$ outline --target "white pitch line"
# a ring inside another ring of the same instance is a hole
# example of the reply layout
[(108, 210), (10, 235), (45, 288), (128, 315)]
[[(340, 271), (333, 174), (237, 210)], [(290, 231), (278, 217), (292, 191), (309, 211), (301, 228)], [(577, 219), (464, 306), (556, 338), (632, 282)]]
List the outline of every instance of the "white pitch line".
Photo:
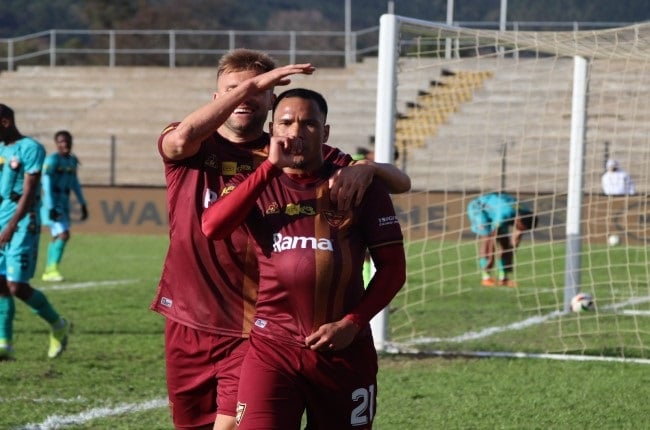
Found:
[(128, 279), (126, 280), (119, 280), (97, 281), (84, 282), (64, 284), (56, 284), (48, 286), (39, 286), (38, 289), (47, 291), (48, 290), (65, 290), (84, 289), (89, 288), (111, 286), (124, 285), (134, 283), (140, 281), (139, 279)]
[(542, 323), (552, 318), (555, 318), (563, 313), (559, 311), (555, 311), (544, 316), (536, 316), (517, 322), (503, 326), (489, 327), (479, 331), (471, 331), (458, 336), (447, 338), (421, 338), (407, 343), (410, 344), (423, 344), (441, 342), (447, 342), (460, 343), (465, 341), (478, 339), (490, 336), (494, 334), (513, 330), (517, 330)]
[[(487, 337), (502, 332), (514, 330), (518, 330), (542, 323), (554, 318), (559, 317), (565, 313), (561, 311), (554, 311), (546, 315), (528, 318), (521, 321), (503, 326), (488, 327), (479, 331), (471, 331), (457, 336), (446, 338), (419, 338), (404, 344), (412, 345), (443, 342), (461, 343), (470, 340), (474, 340)], [(643, 297), (634, 297), (622, 302), (612, 304), (600, 307), (601, 310), (617, 310), (632, 305), (650, 302), (650, 295)]]
[(26, 401), (34, 403), (85, 403), (88, 401), (86, 399), (80, 396), (77, 396), (73, 398), (60, 398), (56, 397), (40, 398), (33, 398), (22, 396), (18, 396), (14, 397), (0, 397), (0, 403), (14, 403), (20, 401)]
[(166, 407), (168, 404), (168, 399), (164, 398), (147, 401), (137, 404), (121, 404), (114, 407), (106, 407), (94, 408), (78, 414), (63, 416), (55, 415), (47, 417), (42, 423), (30, 423), (15, 430), (42, 430), (59, 429), (65, 426), (78, 425), (85, 424), (93, 420), (128, 413), (133, 413)]

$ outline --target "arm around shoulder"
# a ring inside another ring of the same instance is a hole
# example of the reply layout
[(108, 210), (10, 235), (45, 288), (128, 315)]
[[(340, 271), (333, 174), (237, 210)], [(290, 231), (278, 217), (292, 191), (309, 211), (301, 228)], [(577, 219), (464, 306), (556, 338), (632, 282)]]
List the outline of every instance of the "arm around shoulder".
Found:
[(399, 194), (407, 192), (411, 189), (411, 180), (409, 176), (393, 164), (387, 163), (380, 163), (368, 160), (359, 160), (353, 164), (363, 164), (368, 165), (374, 168), (374, 174), (377, 178), (381, 179), (390, 193), (395, 194)]

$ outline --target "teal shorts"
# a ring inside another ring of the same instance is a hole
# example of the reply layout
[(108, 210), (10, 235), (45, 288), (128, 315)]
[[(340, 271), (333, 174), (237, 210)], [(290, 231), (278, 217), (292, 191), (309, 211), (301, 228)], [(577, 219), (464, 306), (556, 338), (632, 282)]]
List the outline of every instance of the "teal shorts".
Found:
[(28, 283), (33, 276), (35, 272), (38, 254), (38, 248), (40, 232), (24, 231), (19, 230), (15, 232), (10, 241), (5, 247), (0, 249), (0, 274), (4, 275), (8, 281), (24, 283)]

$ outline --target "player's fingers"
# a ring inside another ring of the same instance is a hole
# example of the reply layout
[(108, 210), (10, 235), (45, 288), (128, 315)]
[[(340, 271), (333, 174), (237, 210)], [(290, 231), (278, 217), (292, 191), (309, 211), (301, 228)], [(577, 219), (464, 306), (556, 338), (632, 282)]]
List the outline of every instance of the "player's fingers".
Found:
[(339, 182), (336, 178), (336, 176), (332, 176), (334, 177), (330, 177), (329, 181), (330, 195), (330, 199), (332, 202), (336, 202), (338, 200), (338, 196), (341, 188)]
[(361, 203), (365, 194), (367, 187), (363, 186), (362, 186), (356, 191), (355, 196), (355, 201), (354, 205), (358, 207)]
[(342, 189), (338, 192), (337, 199), (337, 209), (340, 211), (346, 211), (349, 209), (352, 199), (352, 195), (346, 190)]

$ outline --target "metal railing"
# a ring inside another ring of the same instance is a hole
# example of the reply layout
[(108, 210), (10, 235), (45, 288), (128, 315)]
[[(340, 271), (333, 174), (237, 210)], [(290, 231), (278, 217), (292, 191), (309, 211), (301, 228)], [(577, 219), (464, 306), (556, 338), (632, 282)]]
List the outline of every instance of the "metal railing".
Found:
[[(20, 65), (97, 65), (113, 67), (117, 66), (150, 65), (174, 67), (191, 66), (215, 66), (215, 57), (235, 48), (244, 47), (263, 50), (281, 61), (292, 63), (309, 61), (319, 66), (345, 66), (359, 60), (364, 56), (376, 54), (378, 42), (378, 26), (355, 31), (250, 31), (228, 30), (76, 30), (54, 29), (13, 38), (0, 38), (0, 70), (13, 70)], [(624, 26), (628, 23), (584, 22), (509, 22), (505, 28), (521, 31), (572, 31)], [(475, 28), (499, 29), (499, 22), (457, 22), (453, 25)]]
[(0, 39), (0, 68), (13, 71), (19, 65), (97, 65), (113, 67), (121, 65), (165, 65), (171, 68), (182, 66), (214, 66), (216, 57), (238, 47), (244, 47), (263, 50), (278, 59), (291, 63), (314, 60), (331, 65), (343, 66), (357, 60), (357, 56), (377, 52), (378, 26), (346, 34), (339, 31), (257, 31), (211, 30), (59, 30), (55, 29), (7, 39)]

